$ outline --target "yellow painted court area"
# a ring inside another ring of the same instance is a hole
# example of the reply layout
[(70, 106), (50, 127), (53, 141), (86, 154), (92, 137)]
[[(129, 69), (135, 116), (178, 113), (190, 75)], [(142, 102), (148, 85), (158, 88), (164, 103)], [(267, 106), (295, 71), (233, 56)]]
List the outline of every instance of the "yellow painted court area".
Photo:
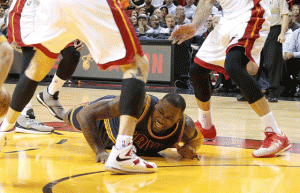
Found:
[[(201, 156), (200, 160), (181, 159), (175, 149), (169, 149), (161, 153), (162, 157), (143, 157), (144, 159), (155, 162), (158, 166), (158, 171), (152, 174), (136, 175), (112, 175), (104, 170), (104, 164), (94, 162), (95, 156), (80, 132), (63, 131), (63, 124), (58, 124), (54, 133), (47, 135), (38, 135), (17, 133), (0, 154), (0, 193), (70, 193), (85, 192), (89, 193), (102, 192), (116, 193), (133, 192), (197, 193), (201, 192), (218, 193), (222, 192), (265, 193), (279, 193), (300, 192), (300, 156), (298, 148), (299, 139), (299, 102), (280, 101), (276, 104), (269, 104), (280, 127), (293, 144), (293, 148), (279, 157), (273, 158), (253, 158), (251, 154), (254, 149), (247, 149), (248, 145), (261, 143), (253, 140), (261, 140), (265, 138), (261, 128), (260, 120), (247, 103), (237, 102), (235, 98), (219, 97), (212, 97), (213, 122), (216, 126), (218, 135), (224, 143), (212, 145), (203, 145), (200, 152)], [(111, 90), (72, 88), (63, 87), (60, 96), (61, 102), (66, 110), (82, 102), (91, 101), (108, 94), (119, 94), (120, 90)], [(62, 122), (55, 118), (41, 105), (34, 98), (32, 102), (37, 119), (42, 122)], [(187, 102), (187, 108), (186, 113), (196, 120), (198, 113), (193, 95), (183, 95)], [(4, 86), (12, 92), (15, 85), (7, 84)], [(163, 97), (166, 93), (151, 93), (159, 98)], [(40, 86), (35, 93), (42, 91), (45, 87)], [(243, 139), (247, 142), (242, 143)]]

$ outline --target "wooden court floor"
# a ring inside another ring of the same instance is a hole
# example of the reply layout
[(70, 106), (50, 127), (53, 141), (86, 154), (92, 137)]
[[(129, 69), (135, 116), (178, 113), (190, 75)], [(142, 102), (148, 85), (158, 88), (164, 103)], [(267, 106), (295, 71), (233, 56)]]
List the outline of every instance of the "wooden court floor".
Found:
[[(169, 149), (161, 153), (162, 157), (143, 157), (148, 160), (156, 162), (158, 170), (155, 174), (133, 175), (112, 175), (104, 170), (103, 164), (94, 162), (95, 157), (81, 133), (72, 131), (63, 123), (54, 117), (42, 106), (34, 98), (32, 102), (37, 119), (55, 127), (55, 132), (49, 135), (15, 134), (10, 142), (0, 154), (0, 193), (75, 193), (80, 192), (85, 193), (104, 192), (115, 193), (140, 192), (189, 193), (208, 192), (213, 193), (226, 192), (259, 193), (289, 193), (300, 192), (300, 145), (299, 125), (300, 121), (299, 102), (280, 101), (275, 104), (269, 104), (280, 128), (288, 137), (293, 146), (291, 150), (276, 158), (253, 158), (251, 154), (253, 150), (259, 147), (265, 136), (261, 130), (262, 125), (258, 117), (246, 102), (237, 102), (236, 98), (224, 97), (212, 97), (212, 103), (213, 121), (217, 129), (218, 138), (212, 142), (205, 142), (200, 151), (201, 156), (200, 160), (181, 159), (174, 149)], [(66, 110), (80, 103), (94, 100), (108, 94), (120, 94), (120, 90), (91, 89), (63, 87), (60, 96), (61, 102)], [(198, 112), (193, 95), (183, 95), (187, 102), (186, 114), (197, 120)], [(13, 92), (14, 84), (5, 84), (6, 88)], [(163, 97), (166, 93), (151, 93), (159, 98)], [(41, 92), (45, 87), (39, 86), (36, 93)]]

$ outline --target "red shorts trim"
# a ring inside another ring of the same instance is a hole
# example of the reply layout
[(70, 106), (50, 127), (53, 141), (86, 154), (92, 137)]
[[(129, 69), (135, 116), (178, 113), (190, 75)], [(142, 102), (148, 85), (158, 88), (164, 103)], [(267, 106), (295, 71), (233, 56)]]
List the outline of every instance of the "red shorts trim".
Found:
[(223, 74), (224, 75), (226, 80), (230, 78), (225, 69), (224, 67), (223, 69), (223, 67), (208, 63), (202, 60), (197, 57), (195, 57), (194, 62), (200, 66), (204, 68), (218, 72)]
[(263, 18), (265, 11), (261, 6), (260, 4), (260, 0), (254, 0), (254, 6), (252, 9), (252, 14), (247, 26), (245, 32), (244, 36), (240, 39), (239, 38), (238, 43), (231, 45), (227, 48), (226, 53), (227, 54), (230, 49), (235, 46), (240, 46), (245, 47), (245, 54), (252, 62), (256, 63), (253, 58), (251, 54), (251, 51), (255, 42), (260, 36), (259, 37), (259, 32), (262, 28), (262, 24), (265, 22), (265, 18)]
[(9, 43), (16, 42), (18, 46), (26, 46), (23, 42), (21, 38), (20, 21), (22, 11), (27, 0), (17, 0), (17, 1), (13, 9), (10, 13), (9, 16), (8, 35), (8, 41)]
[(54, 53), (48, 50), (47, 48), (40, 44), (36, 44), (33, 46), (40, 50), (47, 56), (50, 58), (56, 59), (61, 54), (59, 53)]
[(121, 5), (115, 0), (107, 0), (108, 3), (110, 7), (116, 23), (120, 31), (125, 47), (126, 51), (126, 55), (124, 58), (114, 61), (103, 64), (98, 64), (100, 68), (104, 70), (113, 65), (123, 65), (131, 63), (135, 61), (135, 54), (139, 54), (141, 56), (145, 55), (144, 54), (144, 53), (141, 46), (137, 36), (130, 20), (122, 5)]

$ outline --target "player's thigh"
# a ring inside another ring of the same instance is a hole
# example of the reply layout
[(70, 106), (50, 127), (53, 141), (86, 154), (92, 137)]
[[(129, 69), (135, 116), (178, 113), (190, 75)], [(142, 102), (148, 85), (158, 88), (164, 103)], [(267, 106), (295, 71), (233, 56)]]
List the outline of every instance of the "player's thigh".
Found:
[(49, 73), (56, 59), (51, 58), (45, 55), (41, 50), (37, 49), (34, 56), (29, 65), (29, 66), (25, 72), (26, 76), (32, 80), (39, 82)]

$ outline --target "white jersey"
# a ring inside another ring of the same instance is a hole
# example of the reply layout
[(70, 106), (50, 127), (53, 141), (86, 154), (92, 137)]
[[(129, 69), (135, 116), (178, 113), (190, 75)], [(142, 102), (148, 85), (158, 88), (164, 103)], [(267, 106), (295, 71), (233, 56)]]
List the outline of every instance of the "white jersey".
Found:
[(222, 8), (224, 15), (224, 17), (228, 19), (235, 18), (243, 14), (247, 11), (252, 9), (254, 4), (255, 4), (261, 1), (259, 0), (218, 0), (219, 3)]
[(224, 13), (224, 17), (221, 17), (219, 23), (209, 35), (196, 55), (195, 59), (194, 61), (201, 66), (208, 69), (217, 71), (222, 73), (228, 77), (224, 66), (224, 64), (227, 52), (234, 46), (240, 46), (245, 48), (245, 54), (253, 64), (259, 65), (260, 61), (260, 54), (270, 29), (270, 11), (264, 3), (259, 0), (218, 0), (223, 9)]
[(8, 30), (10, 42), (16, 41), (18, 45), (23, 45), (34, 46), (43, 51), (48, 57), (55, 58), (59, 55), (60, 51), (66, 47), (70, 42), (79, 39), (85, 43), (95, 61), (100, 64), (101, 69), (105, 69), (112, 65), (119, 65), (133, 63), (136, 52), (141, 55), (144, 54), (138, 40), (133, 27), (126, 13), (117, 0), (40, 0), (39, 5), (37, 0), (15, 0), (12, 6), (10, 16), (10, 22)]

